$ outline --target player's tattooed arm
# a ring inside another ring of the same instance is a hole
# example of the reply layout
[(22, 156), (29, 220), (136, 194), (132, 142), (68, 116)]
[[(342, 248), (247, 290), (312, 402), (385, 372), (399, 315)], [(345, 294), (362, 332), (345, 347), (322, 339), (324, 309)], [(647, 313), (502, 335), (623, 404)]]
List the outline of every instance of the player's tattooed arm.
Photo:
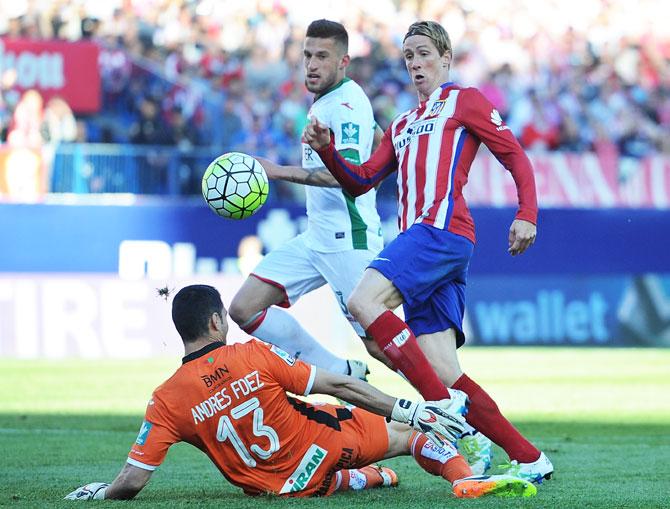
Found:
[(439, 401), (429, 401), (417, 403), (402, 399), (397, 399), (356, 378), (316, 368), (316, 372), (310, 390), (310, 394), (320, 393), (334, 396), (366, 410), (386, 417), (391, 420), (409, 425), (419, 431), (428, 435), (436, 444), (441, 445), (448, 441), (452, 442), (462, 435), (465, 423), (463, 415), (465, 408), (466, 395), (462, 393), (462, 400), (457, 402), (456, 393), (452, 393), (452, 399), (446, 399)]
[(340, 187), (340, 185), (325, 166), (321, 166), (312, 168), (305, 168), (298, 166), (282, 166), (261, 157), (256, 157), (265, 170), (269, 179), (286, 181), (306, 185), (321, 187)]

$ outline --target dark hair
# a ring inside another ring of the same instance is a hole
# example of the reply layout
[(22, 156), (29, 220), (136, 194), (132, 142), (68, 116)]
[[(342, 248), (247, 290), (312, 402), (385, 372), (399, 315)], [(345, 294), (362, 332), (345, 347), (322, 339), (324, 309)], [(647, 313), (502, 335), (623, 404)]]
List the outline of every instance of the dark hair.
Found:
[(340, 23), (324, 19), (320, 19), (312, 22), (307, 28), (306, 37), (323, 38), (332, 38), (341, 45), (345, 53), (348, 51), (348, 34), (344, 26)]
[(207, 285), (191, 285), (181, 289), (175, 296), (172, 303), (172, 320), (179, 334), (184, 342), (191, 342), (208, 333), (209, 329), (209, 321), (213, 313), (223, 314), (223, 305), (220, 294), (215, 288)]

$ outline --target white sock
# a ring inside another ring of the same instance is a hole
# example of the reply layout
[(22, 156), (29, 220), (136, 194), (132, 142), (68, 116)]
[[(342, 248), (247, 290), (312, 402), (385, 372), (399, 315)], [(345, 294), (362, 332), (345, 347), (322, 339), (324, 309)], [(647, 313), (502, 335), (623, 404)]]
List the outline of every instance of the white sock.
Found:
[(267, 309), (267, 314), (259, 326), (253, 331), (252, 335), (262, 340), (273, 344), (304, 361), (335, 373), (349, 374), (349, 368), (346, 360), (336, 356), (327, 350), (312, 336), (303, 328), (290, 313), (273, 306)]

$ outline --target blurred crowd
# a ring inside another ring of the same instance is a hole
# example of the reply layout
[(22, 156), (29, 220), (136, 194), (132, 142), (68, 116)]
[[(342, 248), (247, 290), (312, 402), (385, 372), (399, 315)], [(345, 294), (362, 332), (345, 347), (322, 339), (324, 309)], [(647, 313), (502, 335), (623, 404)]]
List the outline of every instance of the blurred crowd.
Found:
[(348, 0), (308, 3), (292, 0), (136, 0), (80, 1), (1, 0), (0, 33), (7, 37), (91, 39), (100, 43), (104, 109), (95, 116), (76, 119), (62, 100), (43, 105), (37, 96), (12, 94), (11, 76), (3, 72), (0, 102), (0, 133), (4, 142), (23, 136), (39, 136), (44, 140), (121, 142), (189, 148), (199, 146), (221, 147), (269, 157), (284, 163), (297, 163), (300, 155), (297, 145), (312, 97), (303, 86), (302, 41), (307, 23), (324, 16), (342, 21), (349, 31), (352, 62), (349, 75), (363, 86), (372, 101), (378, 123), (385, 129), (396, 114), (416, 105), (416, 95), (409, 84), (400, 49), (405, 29), (418, 18), (439, 20), (450, 33), (454, 52), (451, 77), (459, 84), (477, 86), (494, 103), (524, 146), (534, 150), (590, 151), (604, 144), (615, 147), (621, 155), (640, 158), (656, 153), (670, 154), (670, 31), (661, 2), (653, 0), (544, 0), (512, 0), (501, 2), (478, 0), (372, 0), (365, 2)]
[(56, 96), (45, 102), (39, 92), (33, 89), (20, 93), (13, 88), (16, 81), (16, 73), (14, 69), (4, 70), (0, 78), (0, 142), (6, 142), (12, 146), (35, 148), (50, 143), (86, 141), (86, 122), (81, 119), (77, 120), (71, 108), (63, 98)]

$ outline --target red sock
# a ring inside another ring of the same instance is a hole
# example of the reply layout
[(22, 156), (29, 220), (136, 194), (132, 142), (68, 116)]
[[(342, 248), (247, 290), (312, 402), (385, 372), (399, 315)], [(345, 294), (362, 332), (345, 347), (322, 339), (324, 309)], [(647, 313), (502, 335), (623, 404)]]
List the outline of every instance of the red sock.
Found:
[(424, 470), (433, 475), (440, 476), (452, 483), (456, 480), (464, 478), (472, 475), (472, 470), (466, 461), (450, 443), (443, 447), (438, 446), (428, 439), (428, 437), (415, 431), (411, 436), (408, 442), (412, 455), (416, 461)]
[(453, 384), (452, 388), (463, 391), (469, 396), (470, 402), (469, 409), (466, 417), (469, 424), (488, 437), (495, 443), (505, 450), (509, 457), (522, 463), (535, 462), (539, 457), (540, 451), (534, 446), (503, 416), (494, 400), (475, 382), (464, 374)]
[(447, 388), (439, 378), (419, 346), (416, 338), (405, 322), (400, 319), (392, 312), (387, 310), (378, 317), (366, 330), (367, 334), (373, 338), (378, 346), (394, 365), (410, 382), (426, 400), (450, 399), (450, 395)]

